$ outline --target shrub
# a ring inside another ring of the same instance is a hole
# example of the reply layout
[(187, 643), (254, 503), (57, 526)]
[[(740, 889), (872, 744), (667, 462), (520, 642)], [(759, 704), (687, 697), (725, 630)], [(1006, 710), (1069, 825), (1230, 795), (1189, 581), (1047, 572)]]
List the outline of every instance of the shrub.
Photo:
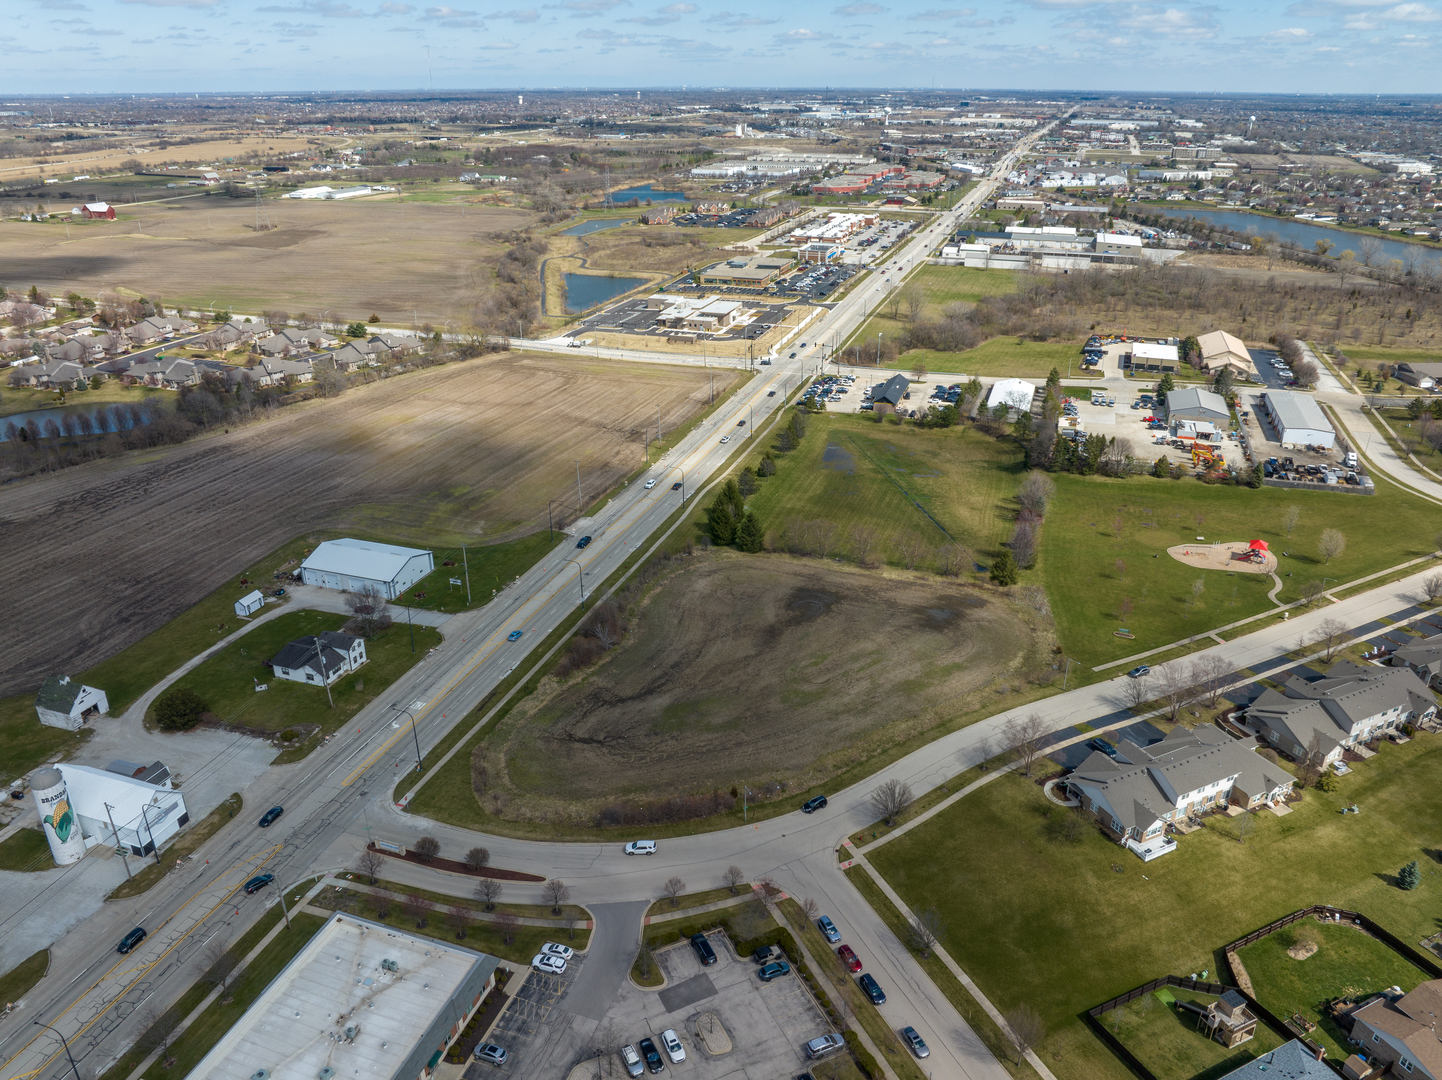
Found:
[(154, 714), (157, 725), (166, 730), (185, 730), (194, 726), (208, 709), (207, 703), (194, 691), (184, 688), (176, 688), (161, 696), (154, 702)]
[(428, 862), (439, 854), (440, 847), (439, 840), (430, 836), (424, 836), (417, 841), (412, 849), (421, 860)]
[(865, 1046), (861, 1043), (859, 1035), (853, 1030), (847, 1029), (843, 1034), (847, 1046), (856, 1062), (858, 1068), (867, 1080), (882, 1080), (884, 1074), (875, 1058)]
[(293, 741), (299, 737), (299, 733), (293, 728), (287, 728), (281, 732), (280, 739), (284, 742), (288, 742)]

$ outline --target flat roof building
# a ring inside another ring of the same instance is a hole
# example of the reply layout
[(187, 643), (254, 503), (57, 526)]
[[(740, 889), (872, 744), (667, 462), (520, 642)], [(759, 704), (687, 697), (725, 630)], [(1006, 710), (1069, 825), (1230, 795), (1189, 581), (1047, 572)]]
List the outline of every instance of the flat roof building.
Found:
[(1125, 234), (1113, 233), (1097, 233), (1094, 240), (1094, 249), (1100, 253), (1127, 254), (1139, 254), (1143, 245), (1140, 237)]
[(263, 1074), (270, 1080), (310, 1080), (332, 1076), (339, 1080), (420, 1080), (431, 1075), (446, 1050), (464, 1028), (495, 981), (496, 958), (432, 939), (414, 936), (337, 912), (309, 941), (188, 1075), (186, 1080), (251, 1080)]
[(1262, 396), (1265, 409), (1277, 431), (1279, 440), (1284, 448), (1315, 446), (1331, 449), (1335, 446), (1335, 431), (1318, 404), (1311, 396), (1305, 393), (1273, 390), (1265, 392)]
[(701, 285), (762, 289), (770, 285), (790, 267), (794, 261), (790, 253), (767, 253), (733, 258), (708, 268), (700, 273)]
[(433, 571), (434, 565), (432, 552), (348, 538), (322, 542), (301, 564), (301, 578), (305, 584), (346, 591), (359, 591), (369, 586), (376, 588), (386, 599), (396, 599), (411, 585)]
[(1032, 383), (1018, 379), (1002, 379), (993, 384), (986, 401), (987, 408), (994, 408), (999, 404), (1005, 404), (1010, 410), (1021, 412), (1029, 409), (1036, 393), (1037, 387)]
[(1176, 371), (1179, 363), (1178, 346), (1141, 342), (1132, 345), (1130, 357), (1130, 366), (1144, 370), (1155, 371)]

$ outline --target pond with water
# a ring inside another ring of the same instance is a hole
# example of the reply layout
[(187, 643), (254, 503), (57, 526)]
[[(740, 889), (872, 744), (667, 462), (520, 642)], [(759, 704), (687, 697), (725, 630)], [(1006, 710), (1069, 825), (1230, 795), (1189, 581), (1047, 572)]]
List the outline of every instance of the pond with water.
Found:
[[(6, 441), (11, 424), (18, 431), (26, 426), (27, 422), (33, 420), (39, 429), (42, 438), (48, 437), (45, 428), (46, 421), (54, 421), (63, 430), (64, 417), (70, 415), (91, 417), (92, 433), (107, 433), (128, 430), (136, 425), (137, 418), (130, 408), (133, 403), (75, 404), (28, 411), (0, 417), (0, 441)], [(143, 409), (139, 414), (139, 423), (147, 423), (150, 419)]]
[(609, 198), (614, 203), (626, 203), (633, 199), (637, 199), (644, 203), (648, 199), (654, 202), (669, 201), (687, 202), (687, 196), (682, 191), (655, 190), (651, 184), (647, 184), (611, 192)]
[(585, 235), (598, 231), (626, 226), (633, 223), (633, 219), (627, 218), (625, 219), (595, 219), (584, 221), (562, 231), (560, 235), (575, 236)]
[[(1220, 210), (1155, 208), (1165, 216), (1178, 219), (1193, 218), (1241, 233), (1254, 233), (1260, 236), (1274, 235), (1285, 242), (1312, 252), (1316, 240), (1327, 239), (1333, 243), (1332, 256), (1349, 249), (1359, 253), (1361, 241), (1369, 234), (1360, 234), (1308, 222), (1241, 212)], [(1442, 252), (1417, 244), (1373, 236), (1380, 246), (1382, 260), (1414, 258), (1418, 257), (1442, 262)]]
[(613, 277), (573, 273), (565, 273), (564, 278), (566, 293), (566, 310), (570, 313), (582, 312), (604, 303), (630, 290), (646, 284), (647, 279), (639, 277)]

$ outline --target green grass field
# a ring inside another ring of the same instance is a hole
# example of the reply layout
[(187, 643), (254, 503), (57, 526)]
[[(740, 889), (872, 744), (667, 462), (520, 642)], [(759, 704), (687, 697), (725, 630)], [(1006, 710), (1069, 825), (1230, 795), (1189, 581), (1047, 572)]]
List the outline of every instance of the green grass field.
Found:
[(1411, 362), (1434, 362), (1442, 358), (1442, 350), (1427, 350), (1399, 349), (1375, 346), (1357, 345), (1344, 345), (1340, 349), (1350, 361), (1363, 361), (1396, 363)]
[[(1210, 486), (1193, 479), (1161, 480), (1147, 476), (1119, 479), (1056, 474), (1057, 494), (1041, 530), (1039, 567), (1029, 573), (1045, 582), (1064, 647), (1083, 664), (1091, 665), (1141, 652), (1269, 609), (1270, 576), (1198, 570), (1169, 557), (1165, 549), (1203, 537), (1218, 541), (1266, 540), (1278, 556), (1283, 602), (1300, 599), (1303, 584), (1313, 581), (1344, 582), (1429, 553), (1438, 518), (1437, 508), (1377, 476), (1377, 495), (1367, 498), (1318, 492)], [(1325, 527), (1340, 530), (1347, 539), (1346, 553), (1326, 564), (1317, 552), (1317, 540)], [(1300, 508), (1301, 518), (1290, 538), (1284, 531), (1283, 516), (1290, 505)], [(1131, 629), (1135, 639), (1113, 637), (1114, 629)], [(1195, 600), (1191, 590), (1198, 579), (1204, 582), (1204, 592)]]
[(33, 954), (9, 971), (0, 976), (0, 1001), (8, 1003), (18, 1001), (35, 986), (48, 970), (49, 962), (49, 950), (43, 949)]
[[(367, 663), (330, 685), (335, 707), (329, 707), (325, 688), (274, 677), (264, 662), (290, 641), (328, 631), (339, 631), (347, 621), (347, 616), (317, 611), (294, 611), (267, 622), (188, 672), (173, 685), (197, 692), (221, 721), (251, 729), (274, 732), (306, 724), (318, 725), (322, 734), (334, 731), (380, 694), (442, 640), (439, 630), (397, 623), (366, 642)], [(254, 689), (258, 682), (270, 687), (262, 693)], [(410, 648), (412, 630), (416, 647)], [(318, 744), (312, 737), (307, 748)]]
[[(536, 563), (557, 544), (565, 542), (565, 537), (559, 533), (551, 540), (545, 530), (516, 540), (498, 544), (467, 547), (464, 554), (460, 546), (433, 549), (435, 570), (406, 591), (404, 603), (415, 608), (454, 613), (487, 603), (502, 588)], [(467, 590), (464, 584), (457, 586), (450, 583), (452, 577), (465, 582), (469, 575), (471, 601), (467, 602)], [(404, 616), (403, 609), (393, 606), (393, 617)], [(424, 599), (414, 599), (417, 592), (425, 593)], [(447, 561), (453, 562), (453, 566), (444, 566)]]
[(0, 842), (0, 870), (23, 872), (33, 872), (54, 868), (47, 840), (42, 830), (35, 828), (22, 828)]
[(1065, 378), (1086, 378), (1080, 367), (1080, 345), (1074, 342), (1018, 342), (1015, 337), (996, 337), (970, 350), (952, 353), (918, 349), (904, 353), (895, 363), (902, 370), (911, 371), (917, 362), (923, 363), (928, 371), (956, 372), (968, 375), (1017, 377), (1044, 381), (1053, 367)]
[(0, 429), (5, 417), (28, 411), (58, 408), (62, 405), (79, 406), (109, 405), (118, 403), (139, 404), (153, 397), (160, 397), (167, 402), (174, 402), (175, 395), (164, 390), (125, 386), (117, 379), (109, 379), (96, 390), (71, 391), (66, 394), (63, 403), (57, 393), (47, 389), (24, 387), (6, 387), (0, 393)]
[[(930, 549), (950, 543), (946, 534), (975, 553), (979, 561), (988, 563), (1010, 531), (1014, 511), (1013, 496), (1024, 472), (1019, 448), (1010, 441), (996, 440), (969, 427), (927, 430), (879, 423), (865, 415), (825, 414), (813, 417), (801, 446), (787, 454), (775, 454), (777, 475), (758, 481), (759, 491), (748, 501), (767, 529), (778, 533), (791, 521), (828, 520), (837, 525), (842, 538), (837, 554), (846, 553), (852, 528), (875, 528), (880, 538), (880, 557), (894, 564), (902, 561), (899, 545), (910, 535), (919, 536)], [(760, 446), (747, 461), (750, 465), (760, 460)]]
[[(1433, 795), (1442, 777), (1442, 738), (1424, 735), (1403, 746), (1384, 744), (1378, 756), (1355, 767), (1334, 796), (1309, 789), (1288, 817), (1254, 814), (1254, 833), (1241, 843), (1233, 819), (1209, 819), (1204, 830), (1179, 838), (1176, 851), (1146, 865), (1090, 827), (1075, 841), (1066, 839), (1061, 809), (1046, 801), (1039, 785), (1008, 773), (868, 857), (914, 910), (936, 907), (944, 925), (942, 944), (1002, 1012), (1026, 1002), (1041, 1012), (1049, 1032), (1038, 1053), (1062, 1080), (1122, 1080), (1130, 1074), (1078, 1019), (1084, 1010), (1164, 974), (1219, 976), (1224, 944), (1300, 907), (1324, 902), (1364, 912), (1404, 940), (1415, 941), (1435, 932), (1442, 871), (1432, 853), (1442, 826), (1442, 804)], [(1408, 893), (1391, 884), (1398, 868), (1414, 858), (1423, 861), (1422, 886)], [(1360, 817), (1337, 812), (1353, 800), (1364, 810)]]
[[(1381, 942), (1349, 926), (1304, 921), (1275, 933), (1238, 951), (1254, 986), (1256, 1001), (1283, 1020), (1296, 1013), (1318, 1026), (1311, 1036), (1327, 1047), (1331, 1059), (1341, 1060), (1351, 1053), (1346, 1044), (1346, 1033), (1324, 1014), (1324, 1003), (1340, 996), (1364, 997), (1395, 985), (1408, 992), (1428, 976)], [(1294, 959), (1287, 951), (1301, 935), (1311, 935), (1318, 945), (1317, 952), (1303, 960)]]
[(0, 746), (4, 747), (6, 766), (13, 778), (48, 762), (63, 760), (93, 734), (88, 726), (77, 733), (41, 724), (35, 710), (35, 691), (0, 699)]
[(1253, 1038), (1230, 1050), (1196, 1030), (1197, 1014), (1179, 1008), (1176, 1002), (1182, 1000), (1199, 1003), (1204, 1007), (1216, 1000), (1214, 996), (1168, 987), (1164, 996), (1161, 989), (1101, 1015), (1100, 1022), (1160, 1080), (1216, 1080), (1253, 1059), (1279, 1047), (1283, 1040), (1269, 1028), (1259, 1023)]

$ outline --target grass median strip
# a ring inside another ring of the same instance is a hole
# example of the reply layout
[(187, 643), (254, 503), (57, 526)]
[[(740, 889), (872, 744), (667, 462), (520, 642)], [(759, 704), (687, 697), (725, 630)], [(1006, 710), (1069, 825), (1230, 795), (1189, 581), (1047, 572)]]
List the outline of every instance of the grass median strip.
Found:
[(40, 980), (48, 971), (50, 958), (48, 949), (40, 949), (4, 974), (0, 976), (0, 1002), (10, 1003), (19, 1002)]
[(48, 841), (41, 830), (29, 827), (20, 829), (0, 843), (0, 870), (19, 872), (33, 872), (50, 869), (54, 866), (50, 853)]
[(107, 898), (112, 900), (132, 897), (146, 892), (156, 884), (179, 862), (193, 853), (228, 821), (243, 809), (243, 800), (239, 793), (233, 793), (228, 799), (213, 810), (202, 820), (183, 833), (167, 848), (163, 849), (160, 862), (150, 861), (140, 870), (132, 872), (133, 876), (113, 890)]

